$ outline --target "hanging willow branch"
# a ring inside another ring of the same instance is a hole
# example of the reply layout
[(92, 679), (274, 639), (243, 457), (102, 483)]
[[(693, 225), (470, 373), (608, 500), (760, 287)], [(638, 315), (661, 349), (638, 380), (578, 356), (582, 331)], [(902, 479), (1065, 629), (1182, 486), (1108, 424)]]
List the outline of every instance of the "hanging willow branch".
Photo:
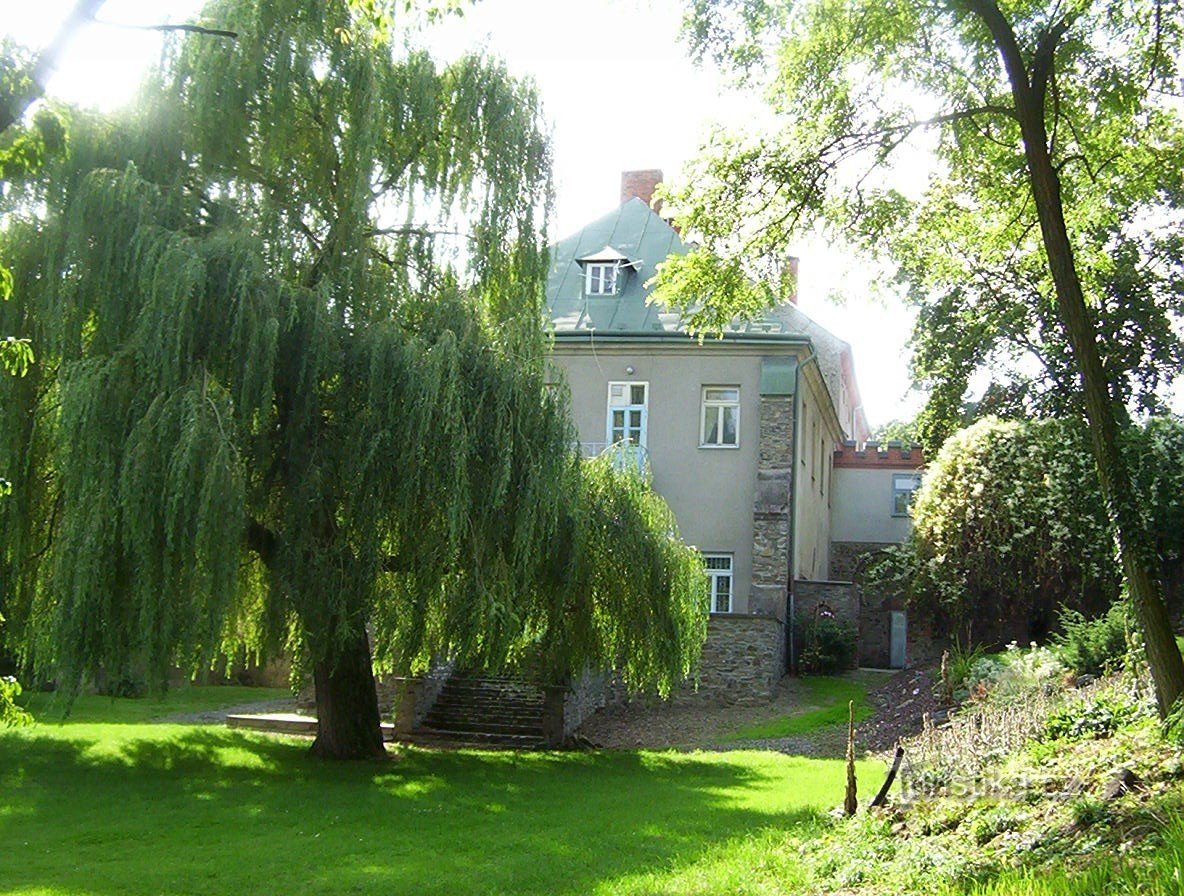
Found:
[[(481, 56), (444, 66), (364, 29), (345, 2), (219, 0), (206, 11), (212, 21), (234, 21), (244, 39), (231, 44), (191, 37), (170, 50), (135, 111), (113, 120), (76, 116), (69, 155), (12, 192), (27, 221), (4, 231), (1, 249), (15, 269), (21, 300), (0, 311), (2, 331), (36, 333), (55, 377), (4, 402), (0, 468), (36, 470), (53, 482), (51, 493), (4, 502), (4, 598), (23, 657), (48, 674), (128, 674), (161, 683), (173, 665), (196, 670), (221, 650), (266, 649), (292, 642), (327, 691), (350, 669), (369, 670), (368, 630), (383, 665), (416, 668), (438, 653), (493, 668), (532, 653), (560, 678), (589, 665), (618, 667), (632, 686), (666, 690), (691, 672), (705, 631), (704, 577), (695, 553), (678, 541), (671, 513), (644, 483), (577, 458), (563, 394), (548, 387), (540, 308), (547, 265), (540, 236), (549, 195), (549, 152), (533, 89)], [(43, 542), (53, 501), (62, 503), (47, 563), (23, 565), (19, 545)], [(443, 230), (472, 236), (447, 257), (432, 235)], [(18, 418), (44, 425), (8, 428)]]

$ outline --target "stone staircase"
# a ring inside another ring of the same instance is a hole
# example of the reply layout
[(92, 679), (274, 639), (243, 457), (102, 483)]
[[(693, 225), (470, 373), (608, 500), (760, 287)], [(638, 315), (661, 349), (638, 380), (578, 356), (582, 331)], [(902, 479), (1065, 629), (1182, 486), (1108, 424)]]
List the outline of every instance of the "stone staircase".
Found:
[(544, 710), (544, 690), (541, 686), (511, 679), (463, 677), (453, 676), (448, 679), (424, 719), (414, 730), (411, 738), (414, 742), (429, 745), (479, 746), (488, 748), (537, 749), (545, 746), (543, 718)]

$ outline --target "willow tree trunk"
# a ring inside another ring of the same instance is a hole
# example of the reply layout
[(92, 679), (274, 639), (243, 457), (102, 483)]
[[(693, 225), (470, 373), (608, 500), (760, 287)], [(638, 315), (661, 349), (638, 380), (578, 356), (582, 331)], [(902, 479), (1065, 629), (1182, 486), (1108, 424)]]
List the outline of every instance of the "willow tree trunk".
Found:
[(1136, 502), (1132, 481), (1119, 445), (1117, 414), (1098, 348), (1096, 330), (1086, 307), (1065, 219), (1059, 178), (1051, 159), (1044, 113), (1046, 91), (1053, 72), (1057, 45), (1073, 22), (1065, 17), (1041, 36), (1029, 66), (1025, 62), (1014, 31), (994, 0), (965, 0), (967, 6), (988, 26), (1006, 69), (1024, 144), (1027, 170), (1054, 287), (1059, 318), (1079, 367), (1093, 453), (1109, 519), (1113, 526), (1128, 592), (1144, 635), (1147, 658), (1154, 681), (1159, 712), (1164, 717), (1184, 692), (1184, 661), (1175, 640), (1157, 572), (1158, 562)]
[(312, 754), (324, 759), (381, 759), (387, 756), (383, 741), (368, 638), (364, 630), (343, 643), (335, 654), (315, 663), (314, 670), (318, 732), (311, 749)]

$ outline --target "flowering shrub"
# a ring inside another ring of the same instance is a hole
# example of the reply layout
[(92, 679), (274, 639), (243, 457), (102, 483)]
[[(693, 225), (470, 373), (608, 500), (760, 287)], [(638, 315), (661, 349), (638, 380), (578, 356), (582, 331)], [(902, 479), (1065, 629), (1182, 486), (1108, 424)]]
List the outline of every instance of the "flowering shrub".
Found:
[[(949, 437), (930, 466), (912, 507), (914, 528), (908, 543), (884, 554), (865, 573), (864, 587), (908, 597), (910, 607), (927, 613), (951, 633), (971, 627), (978, 641), (1011, 636), (1017, 620), (1028, 620), (1030, 637), (1041, 637), (1053, 626), (1059, 606), (1097, 612), (1119, 598), (1120, 571), (1084, 427), (1073, 419), (1018, 422), (987, 418)], [(1147, 512), (1159, 555), (1179, 573), (1184, 555), (1184, 420), (1163, 416), (1125, 434), (1137, 487)]]
[(1012, 642), (1003, 653), (980, 657), (972, 666), (966, 680), (966, 688), (971, 698), (1000, 704), (1029, 699), (1033, 693), (1055, 689), (1065, 677), (1066, 670), (1053, 650), (1033, 645), (1021, 650), (1016, 642)]
[(849, 625), (841, 622), (832, 616), (818, 616), (806, 627), (803, 636), (803, 646), (798, 659), (800, 670), (807, 673), (826, 674), (847, 670), (854, 666), (856, 647), (856, 631)]

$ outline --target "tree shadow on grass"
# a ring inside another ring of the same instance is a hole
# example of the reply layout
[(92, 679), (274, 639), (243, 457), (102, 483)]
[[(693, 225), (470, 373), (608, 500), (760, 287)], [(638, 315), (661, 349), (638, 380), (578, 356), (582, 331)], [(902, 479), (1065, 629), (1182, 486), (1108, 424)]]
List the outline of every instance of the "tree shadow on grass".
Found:
[[(307, 756), (307, 742), (256, 736), (219, 729), (151, 727), (138, 737), (99, 729), (50, 735), (33, 730), (0, 737), (0, 876), (9, 891), (40, 888), (52, 893), (417, 893), (587, 893), (612, 880), (688, 865), (710, 848), (766, 828), (810, 830), (821, 818), (809, 801), (786, 798), (787, 777), (780, 759), (633, 753), (535, 754), (406, 751), (392, 763), (324, 763)], [(822, 764), (802, 768), (817, 776)]]

